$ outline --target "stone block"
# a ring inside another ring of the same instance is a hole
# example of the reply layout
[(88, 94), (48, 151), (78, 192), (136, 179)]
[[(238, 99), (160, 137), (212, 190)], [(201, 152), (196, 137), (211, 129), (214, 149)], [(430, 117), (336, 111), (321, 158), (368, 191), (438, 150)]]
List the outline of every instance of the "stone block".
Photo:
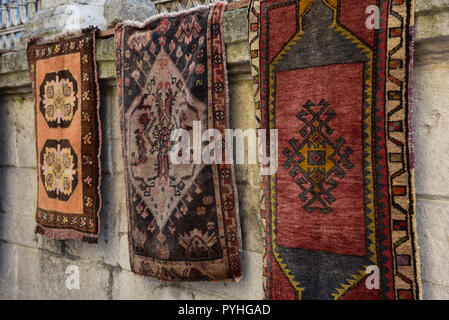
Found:
[(96, 54), (97, 62), (105, 62), (109, 61), (114, 62), (115, 57), (114, 56), (115, 53), (114, 48), (115, 44), (114, 42), (114, 38), (100, 39), (102, 38), (98, 39), (97, 38), (96, 47)]
[(119, 264), (122, 269), (123, 270), (127, 271), (131, 271), (130, 261), (129, 254), (128, 233), (126, 232), (119, 232), (119, 249), (118, 247), (119, 253)]
[[(116, 140), (116, 139), (120, 140), (122, 139), (121, 135), (120, 126), (120, 110), (118, 104), (117, 88), (113, 87), (110, 92), (109, 109), (111, 113), (111, 139)], [(121, 146), (120, 149), (121, 151)]]
[[(0, 291), (10, 298), (17, 299), (105, 299), (109, 298), (110, 276), (109, 270), (99, 265), (88, 264), (81, 261), (71, 260), (55, 255), (42, 252), (43, 251), (21, 246), (14, 245), (7, 243), (0, 243), (0, 251), (2, 258), (0, 261)], [(69, 290), (66, 286), (66, 268), (70, 265), (75, 265), (79, 267), (80, 273), (80, 290)]]
[[(22, 51), (1, 55), (0, 64), (0, 74), (11, 73), (17, 72), (20, 71), (28, 71), (28, 64), (25, 50), (20, 50)], [(30, 82), (30, 80), (28, 77), (28, 82)]]
[(38, 239), (38, 245), (39, 249), (45, 252), (52, 253), (58, 255), (63, 255), (65, 251), (65, 242), (62, 240), (58, 240), (50, 239), (46, 238), (41, 235), (37, 235)]
[(259, 165), (241, 165), (237, 164), (233, 167), (235, 168), (235, 172), (236, 180), (237, 184), (253, 186), (255, 186), (259, 187), (261, 179)]
[(243, 40), (246, 41), (248, 37), (247, 8), (242, 8), (237, 10), (227, 11), (223, 16), (223, 23), (224, 39), (226, 43), (241, 41)]
[(421, 273), (423, 281), (429, 282), (436, 285), (449, 287), (449, 278), (444, 276), (447, 272), (447, 267), (449, 259), (449, 251), (447, 247), (449, 243), (449, 230), (447, 227), (449, 224), (449, 202), (441, 201), (418, 200), (417, 205), (417, 213), (416, 213), (418, 237), (419, 249), (421, 260)]
[[(106, 135), (103, 135), (102, 139), (101, 152), (101, 167), (102, 175), (106, 176), (107, 175), (112, 175), (113, 173), (113, 158), (114, 156), (112, 152), (112, 140), (108, 139)], [(102, 127), (102, 132), (104, 132), (106, 127)]]
[(19, 167), (30, 168), (36, 168), (37, 164), (35, 124), (35, 115), (33, 98), (32, 93), (14, 96), (14, 100), (10, 102), (15, 114), (14, 123), (15, 121), (17, 150), (18, 160), (17, 164)]
[(245, 252), (243, 256), (245, 275), (241, 281), (236, 283), (226, 282), (207, 282), (185, 283), (166, 283), (147, 277), (140, 276), (126, 270), (122, 270), (119, 274), (114, 275), (113, 299), (136, 299), (140, 300), (147, 299), (177, 299), (175, 300), (184, 299), (190, 300), (197, 299), (261, 299), (263, 295), (262, 284), (262, 267), (261, 254)]
[(249, 128), (258, 128), (258, 124), (255, 115), (255, 107), (254, 103), (252, 83), (249, 78), (245, 80), (239, 79), (234, 79), (230, 78), (230, 117), (231, 127), (235, 129), (239, 128), (243, 130)]
[(447, 95), (449, 84), (449, 63), (442, 64), (419, 66), (415, 68), (414, 75), (414, 94), (413, 98), (414, 108), (413, 114), (414, 124), (416, 172), (416, 190), (418, 194), (445, 196), (449, 196), (449, 163), (446, 158), (449, 153), (449, 145), (447, 135), (447, 129), (449, 126), (449, 102)]
[(122, 233), (128, 233), (128, 215), (126, 199), (125, 183), (123, 174), (116, 177), (122, 181), (123, 181), (123, 188), (122, 193), (124, 196), (123, 202), (120, 204), (120, 208), (118, 208), (118, 218), (120, 222), (119, 223), (119, 232)]
[(97, 39), (96, 48), (96, 54), (98, 66), (99, 79), (107, 79), (112, 81), (106, 83), (109, 88), (116, 86), (115, 77), (116, 79), (116, 69), (114, 53), (115, 53), (114, 42), (114, 38), (107, 39)]
[(108, 80), (112, 79), (116, 80), (116, 67), (115, 63), (112, 59), (111, 61), (99, 61), (98, 64), (98, 75), (99, 79), (108, 79)]
[(17, 146), (16, 142), (17, 140), (15, 123), (14, 118), (15, 113), (13, 108), (9, 102), (11, 101), (11, 98), (7, 96), (2, 96), (0, 99), (0, 166), (16, 166), (18, 161)]
[(422, 285), (423, 295), (423, 299), (426, 300), (449, 300), (449, 287), (447, 286), (443, 286), (432, 283), (431, 282), (423, 281)]
[(449, 36), (449, 10), (445, 11), (430, 12), (422, 15), (417, 15), (416, 19), (415, 32), (416, 40), (420, 41), (432, 39), (436, 39)]
[[(84, 299), (95, 299), (100, 300), (109, 298), (110, 276), (110, 271), (100, 265), (93, 265), (79, 261), (75, 261), (47, 254), (37, 251), (26, 249), (19, 249), (17, 286), (19, 299), (63, 299), (67, 300)], [(71, 265), (79, 267), (80, 283), (80, 289), (68, 289), (66, 286), (67, 275), (65, 270)]]
[(146, 20), (150, 17), (156, 14), (156, 10), (155, 6), (152, 1), (140, 0), (127, 1), (125, 0), (106, 0), (104, 7), (104, 12), (108, 27), (114, 27), (120, 22), (127, 20), (139, 21), (142, 22)]
[(51, 8), (55, 8), (55, 7), (70, 3), (77, 2), (88, 4), (103, 4), (105, 0), (84, 0), (80, 1), (80, 0), (75, 1), (65, 0), (41, 0), (40, 3), (40, 8), (41, 10)]
[(201, 291), (190, 288), (186, 288), (183, 283), (166, 283), (146, 277), (141, 276), (124, 270), (114, 276), (113, 299), (153, 300), (184, 300), (207, 299), (222, 299), (226, 297)]
[(0, 257), (1, 255), (0, 264), (0, 291), (3, 296), (7, 299), (17, 299), (17, 262), (18, 258), (17, 253), (18, 247), (2, 241), (0, 244)]
[(10, 214), (16, 214), (23, 216), (34, 217), (36, 212), (37, 194), (37, 175), (35, 169), (21, 168), (22, 169), (4, 167), (0, 169), (0, 212), (4, 212)]
[[(15, 71), (15, 72), (0, 74), (0, 87), (2, 92), (8, 93), (8, 90), (14, 91), (18, 88), (23, 87), (29, 87), (28, 93), (31, 89), (30, 75), (28, 71)], [(26, 58), (24, 51), (20, 51), (17, 53), (15, 52), (2, 55), (3, 56), (9, 55), (13, 56), (17, 58)]]
[[(243, 130), (250, 129), (255, 129), (259, 127), (255, 117), (255, 109), (252, 91), (252, 85), (250, 80), (246, 79), (235, 79), (235, 77), (230, 78), (230, 124), (232, 129), (239, 129)], [(240, 184), (246, 184), (254, 186), (259, 186), (260, 180), (257, 149), (257, 141), (256, 143), (255, 149), (249, 149), (254, 151), (256, 153), (250, 156), (255, 156), (256, 164), (248, 164), (248, 143), (246, 138), (244, 151), (245, 157), (245, 164), (241, 164), (235, 165), (236, 181)], [(234, 145), (236, 145), (236, 141), (234, 139)], [(234, 152), (238, 151), (234, 147)], [(236, 155), (234, 153), (234, 161)]]
[(433, 41), (424, 41), (415, 43), (414, 56), (414, 64), (416, 67), (421, 65), (432, 64), (443, 64), (449, 61), (449, 39), (444, 40), (440, 39)]
[(262, 230), (260, 214), (260, 188), (246, 185), (239, 185), (238, 188), (240, 219), (243, 243), (243, 249), (245, 250), (263, 253), (262, 240)]
[(179, 298), (191, 300), (193, 295), (181, 289), (180, 284), (165, 284), (151, 278), (137, 275), (129, 271), (124, 270), (114, 277), (113, 298), (117, 299), (152, 300), (158, 300)]
[[(226, 61), (228, 68), (234, 67), (234, 65), (245, 64), (247, 68), (243, 69), (246, 73), (250, 74), (249, 54), (248, 43), (246, 37), (244, 41), (239, 41), (227, 43), (225, 47), (226, 53)], [(231, 74), (234, 72), (230, 72)]]
[(18, 213), (6, 212), (0, 212), (0, 238), (1, 240), (13, 243), (18, 243), (31, 247), (37, 248), (37, 242), (34, 241), (35, 236), (34, 232), (36, 224), (34, 217), (23, 215), (19, 215)]
[(444, 9), (449, 9), (449, 3), (445, 0), (416, 0), (415, 3), (415, 12), (418, 14), (425, 11), (432, 11)]
[(116, 180), (111, 176), (104, 176), (102, 180), (101, 191), (102, 189), (102, 209), (100, 213), (100, 217), (101, 223), (99, 240), (97, 245), (82, 242), (75, 240), (65, 240), (65, 252), (71, 256), (78, 257), (96, 263), (105, 263), (114, 266), (118, 264), (118, 255), (119, 253), (117, 249), (119, 244), (118, 232), (119, 224), (118, 213), (124, 201), (124, 194), (120, 192), (121, 188), (120, 186), (123, 182), (120, 180)]
[(34, 105), (32, 95), (28, 93), (18, 93), (14, 95), (8, 95), (1, 97), (1, 105), (2, 111), (0, 117), (0, 165), (25, 167), (26, 168), (36, 168), (35, 130)]
[(113, 171), (115, 175), (123, 175), (124, 171), (123, 156), (122, 142), (121, 139), (113, 139), (112, 141), (111, 139), (112, 150), (112, 154), (113, 158), (112, 161), (113, 167)]
[(111, 128), (112, 124), (110, 105), (110, 91), (108, 86), (101, 85), (100, 91), (101, 97), (100, 115), (102, 136), (101, 161), (102, 169), (102, 173), (108, 175), (113, 175), (113, 159), (111, 139)]
[(29, 22), (25, 24), (23, 39), (35, 36), (50, 36), (78, 31), (89, 26), (96, 26), (101, 29), (106, 29), (106, 22), (104, 15), (103, 4), (89, 4), (85, 2), (81, 3), (76, 2), (45, 9), (37, 12), (33, 18)]

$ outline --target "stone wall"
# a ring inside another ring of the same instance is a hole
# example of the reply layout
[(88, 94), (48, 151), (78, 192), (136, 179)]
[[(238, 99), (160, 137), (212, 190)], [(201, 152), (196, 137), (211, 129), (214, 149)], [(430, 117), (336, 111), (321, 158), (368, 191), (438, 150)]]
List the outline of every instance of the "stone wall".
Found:
[(417, 197), (417, 217), (418, 239), (420, 248), (422, 281), (424, 298), (431, 299), (449, 299), (449, 277), (447, 273), (449, 262), (449, 141), (448, 133), (449, 125), (449, 0), (416, 0), (416, 34), (414, 79), (414, 108), (415, 162), (415, 178)]
[[(102, 161), (103, 165), (102, 196), (105, 203), (101, 212), (102, 227), (98, 246), (70, 240), (56, 241), (34, 236), (36, 197), (36, 159), (33, 105), (25, 52), (21, 51), (0, 56), (0, 299), (259, 299), (263, 298), (262, 283), (262, 248), (258, 206), (259, 182), (257, 167), (236, 165), (240, 203), (243, 244), (244, 277), (239, 283), (194, 283), (168, 284), (135, 275), (130, 271), (128, 252), (124, 181), (122, 164), (112, 39), (99, 39), (97, 51), (102, 97), (101, 114), (103, 137)], [(446, 159), (449, 149), (444, 130), (449, 126), (449, 25), (449, 0), (417, 0), (416, 29), (416, 64), (414, 76), (414, 107), (418, 231), (425, 298), (449, 298), (449, 276), (445, 276), (445, 269), (449, 261), (449, 181), (449, 163)], [(225, 13), (225, 37), (231, 101), (231, 127), (244, 129), (256, 127), (247, 44), (246, 9)], [(65, 272), (68, 265), (77, 265), (80, 269), (80, 290), (68, 290), (65, 285)], [(61, 0), (42, 0), (42, 7), (47, 11), (68, 3)], [(83, 1), (81, 5), (97, 5), (100, 1)], [(29, 25), (28, 29), (31, 34), (38, 29)]]

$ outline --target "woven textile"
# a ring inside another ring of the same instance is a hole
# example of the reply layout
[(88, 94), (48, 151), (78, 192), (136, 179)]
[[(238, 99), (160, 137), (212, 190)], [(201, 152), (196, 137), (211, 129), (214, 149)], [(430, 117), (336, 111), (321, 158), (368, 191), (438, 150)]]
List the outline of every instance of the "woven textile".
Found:
[(168, 281), (237, 279), (241, 276), (240, 253), (240, 230), (239, 226), (237, 192), (232, 165), (218, 164), (176, 164), (171, 161), (170, 152), (175, 142), (169, 139), (176, 128), (187, 130), (193, 143), (195, 136), (195, 121), (201, 128), (200, 135), (208, 128), (218, 129), (223, 135), (228, 125), (228, 91), (222, 28), (222, 17), (225, 4), (220, 2), (215, 5), (199, 7), (185, 12), (161, 15), (151, 18), (143, 24), (126, 23), (116, 28), (116, 59), (124, 159), (127, 188), (129, 223), (129, 243), (131, 267), (134, 272)]
[(36, 232), (53, 239), (76, 239), (89, 242), (97, 242), (100, 227), (99, 212), (101, 206), (100, 191), (100, 148), (99, 93), (95, 57), (95, 30), (91, 29), (79, 34), (66, 36), (50, 41), (35, 39), (29, 42), (27, 52), (35, 105), (37, 151), (38, 195), (36, 219), (37, 223)]
[[(257, 114), (262, 128), (278, 129), (278, 169), (276, 174), (264, 177), (261, 208), (266, 246), (265, 259), (265, 290), (267, 299), (419, 299), (421, 295), (415, 225), (412, 137), (411, 132), (411, 72), (413, 20), (413, 2), (404, 0), (256, 0), (251, 3), (249, 10), (249, 36)], [(379, 8), (379, 20), (374, 14)], [(379, 274), (379, 289), (375, 281)], [(275, 147), (272, 141), (268, 151)]]

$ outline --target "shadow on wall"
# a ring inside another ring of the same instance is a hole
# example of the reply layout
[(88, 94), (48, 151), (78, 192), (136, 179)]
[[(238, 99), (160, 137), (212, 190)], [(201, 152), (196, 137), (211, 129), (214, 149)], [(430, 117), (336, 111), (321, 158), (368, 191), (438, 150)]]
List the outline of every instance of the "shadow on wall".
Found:
[(12, 247), (6, 245), (6, 235), (10, 227), (7, 217), (10, 206), (10, 194), (13, 190), (10, 180), (10, 170), (15, 167), (16, 163), (15, 145), (16, 137), (16, 131), (14, 126), (13, 115), (9, 109), (7, 103), (7, 96), (0, 96), (0, 299), (14, 298), (14, 290), (16, 274), (15, 275)]
[(102, 207), (100, 213), (100, 232), (98, 244), (91, 244), (85, 243), (75, 240), (66, 240), (63, 254), (71, 258), (75, 257), (109, 267), (118, 265), (119, 239), (119, 230), (120, 216), (124, 201), (124, 194), (120, 194), (118, 186), (120, 183), (118, 178), (114, 176), (113, 163), (113, 154), (118, 153), (121, 157), (121, 149), (116, 150), (113, 146), (111, 136), (112, 106), (110, 102), (112, 93), (111, 85), (102, 85), (100, 89), (101, 95), (101, 100), (100, 117), (102, 129), (101, 168), (101, 191)]

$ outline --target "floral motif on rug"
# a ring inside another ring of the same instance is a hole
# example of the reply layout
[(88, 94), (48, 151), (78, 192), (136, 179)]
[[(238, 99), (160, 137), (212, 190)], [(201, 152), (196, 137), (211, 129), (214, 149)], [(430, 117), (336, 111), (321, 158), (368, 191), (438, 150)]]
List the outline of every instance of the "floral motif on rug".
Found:
[[(401, 0), (252, 0), (249, 9), (249, 39), (256, 113), (261, 129), (278, 129), (278, 168), (277, 173), (263, 178), (261, 197), (261, 215), (266, 246), (264, 258), (265, 293), (267, 299), (420, 299), (421, 293), (415, 222), (414, 168), (411, 120), (411, 73), (413, 46), (413, 1)], [(379, 28), (369, 28), (370, 16), (378, 8)], [(271, 140), (267, 150), (273, 150), (274, 144)]]
[(175, 129), (185, 129), (194, 140), (195, 121), (201, 126), (200, 136), (210, 127), (223, 133), (229, 126), (228, 90), (223, 35), (222, 19), (225, 3), (219, 2), (213, 5), (200, 7), (184, 12), (160, 15), (151, 18), (143, 24), (125, 23), (116, 28), (116, 59), (124, 161), (127, 189), (130, 259), (132, 270), (136, 273), (167, 281), (238, 280), (241, 276), (240, 247), (240, 232), (237, 193), (233, 167), (228, 164), (182, 164), (172, 163), (170, 153), (175, 143), (170, 138)]
[(60, 37), (56, 40), (31, 39), (28, 45), (27, 53), (35, 104), (38, 175), (38, 198), (36, 218), (37, 223), (36, 232), (53, 239), (75, 239), (97, 243), (100, 228), (99, 211), (101, 206), (100, 191), (100, 145), (101, 141), (99, 114), (99, 91), (95, 58), (95, 30), (91, 29), (79, 34)]

